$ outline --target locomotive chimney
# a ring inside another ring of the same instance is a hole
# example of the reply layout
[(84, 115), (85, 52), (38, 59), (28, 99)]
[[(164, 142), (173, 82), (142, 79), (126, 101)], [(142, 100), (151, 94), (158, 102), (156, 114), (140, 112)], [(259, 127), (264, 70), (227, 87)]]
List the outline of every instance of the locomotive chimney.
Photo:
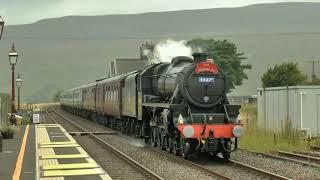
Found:
[(208, 55), (207, 53), (193, 53), (192, 55), (195, 63), (199, 63), (202, 62), (207, 61)]

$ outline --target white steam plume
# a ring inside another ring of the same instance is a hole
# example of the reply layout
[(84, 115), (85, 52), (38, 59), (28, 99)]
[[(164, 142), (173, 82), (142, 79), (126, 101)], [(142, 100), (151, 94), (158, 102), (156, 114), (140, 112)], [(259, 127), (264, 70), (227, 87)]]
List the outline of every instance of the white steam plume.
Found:
[(192, 57), (192, 48), (186, 45), (187, 42), (185, 40), (177, 41), (176, 41), (169, 39), (167, 41), (161, 42), (157, 44), (154, 50), (154, 60), (151, 61), (156, 62), (171, 62), (172, 58), (176, 57), (177, 56), (185, 56)]

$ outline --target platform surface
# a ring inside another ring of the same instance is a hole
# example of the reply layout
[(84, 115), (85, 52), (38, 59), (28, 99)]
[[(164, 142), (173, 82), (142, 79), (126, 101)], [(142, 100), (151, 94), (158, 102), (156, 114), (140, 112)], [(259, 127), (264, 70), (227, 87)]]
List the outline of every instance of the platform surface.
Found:
[(3, 139), (3, 152), (0, 152), (0, 179), (12, 179), (13, 175), (18, 167), (21, 167), (19, 174), (20, 179), (32, 179), (36, 176), (35, 171), (35, 164), (36, 160), (35, 151), (35, 130), (33, 125), (30, 125), (28, 129), (28, 135), (26, 136), (25, 149), (23, 156), (23, 160), (21, 166), (17, 165), (18, 158), (20, 153), (23, 139), (26, 133), (26, 125), (22, 125), (14, 128), (15, 130), (14, 139)]
[(72, 136), (68, 134), (64, 128), (57, 124), (39, 124), (35, 126), (36, 142), (36, 179), (54, 180), (67, 179), (83, 180), (88, 179), (92, 180), (99, 179), (111, 179), (109, 175), (101, 168), (99, 164), (92, 159), (78, 143), (74, 140)]

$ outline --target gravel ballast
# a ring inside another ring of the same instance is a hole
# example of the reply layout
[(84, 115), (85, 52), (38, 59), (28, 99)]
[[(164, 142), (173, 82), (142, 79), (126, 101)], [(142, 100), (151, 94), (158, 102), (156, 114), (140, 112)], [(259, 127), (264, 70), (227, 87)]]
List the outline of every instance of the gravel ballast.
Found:
[(320, 170), (313, 167), (307, 166), (302, 165), (297, 163), (280, 160), (266, 157), (252, 153), (244, 151), (245, 150), (238, 150), (232, 154), (231, 158), (235, 160), (264, 170), (285, 176), (290, 178), (297, 179), (319, 179), (320, 177)]

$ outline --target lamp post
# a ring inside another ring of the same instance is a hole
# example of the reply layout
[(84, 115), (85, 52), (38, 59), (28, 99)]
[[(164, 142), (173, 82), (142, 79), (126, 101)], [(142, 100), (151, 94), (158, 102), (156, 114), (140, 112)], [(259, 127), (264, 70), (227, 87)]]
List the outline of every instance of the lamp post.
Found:
[(0, 41), (2, 36), (2, 35), (4, 27), (4, 21), (2, 17), (0, 15)]
[(17, 62), (18, 58), (18, 54), (15, 49), (14, 44), (12, 44), (12, 48), (10, 52), (9, 53), (9, 61), (11, 66), (12, 74), (12, 94), (11, 111), (11, 119), (10, 117), (11, 123), (12, 123), (16, 124), (15, 113), (16, 112), (15, 109), (15, 82), (14, 84), (15, 79), (15, 75), (14, 70), (15, 72), (15, 66)]
[(17, 77), (16, 82), (18, 89), (18, 109), (20, 112), (20, 91), (22, 84), (23, 81), (22, 80), (20, 77), (20, 74), (18, 74), (18, 79)]

